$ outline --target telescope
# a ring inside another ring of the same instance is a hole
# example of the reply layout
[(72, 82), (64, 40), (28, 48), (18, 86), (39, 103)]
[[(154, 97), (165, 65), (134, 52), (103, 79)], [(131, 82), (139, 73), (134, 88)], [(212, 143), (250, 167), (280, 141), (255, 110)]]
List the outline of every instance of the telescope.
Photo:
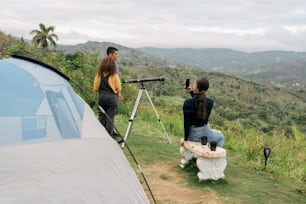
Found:
[(131, 116), (129, 120), (128, 128), (127, 128), (125, 136), (123, 140), (122, 148), (123, 148), (126, 140), (130, 132), (133, 122), (135, 118), (138, 107), (141, 100), (141, 97), (144, 91), (151, 105), (159, 123), (161, 125), (166, 137), (167, 137), (170, 144), (171, 144), (171, 141), (160, 119), (156, 109), (153, 103), (147, 90), (144, 86), (144, 82), (160, 81), (164, 81), (164, 77), (160, 76), (161, 77), (152, 78), (136, 79), (126, 80), (122, 79), (122, 82), (125, 83), (140, 83), (140, 88), (134, 105)]
[(141, 83), (145, 82), (158, 81), (164, 81), (164, 77), (159, 77), (155, 78), (149, 78), (139, 79), (135, 79), (127, 80), (127, 81), (123, 79), (122, 80), (123, 83)]

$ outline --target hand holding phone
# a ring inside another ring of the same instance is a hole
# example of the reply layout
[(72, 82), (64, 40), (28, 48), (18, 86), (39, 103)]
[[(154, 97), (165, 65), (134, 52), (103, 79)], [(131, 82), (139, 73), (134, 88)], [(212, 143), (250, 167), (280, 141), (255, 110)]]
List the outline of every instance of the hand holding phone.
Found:
[(190, 79), (186, 79), (185, 85), (185, 89), (187, 89), (190, 85)]

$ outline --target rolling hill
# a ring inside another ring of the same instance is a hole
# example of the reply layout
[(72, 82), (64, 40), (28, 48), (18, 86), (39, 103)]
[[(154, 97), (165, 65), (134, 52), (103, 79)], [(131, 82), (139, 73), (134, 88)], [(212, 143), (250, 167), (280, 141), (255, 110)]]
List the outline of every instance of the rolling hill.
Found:
[(116, 47), (119, 51), (119, 58), (118, 60), (120, 64), (131, 65), (146, 65), (159, 66), (170, 65), (175, 64), (175, 63), (165, 57), (160, 57), (160, 56), (139, 51), (135, 49), (127, 47), (117, 44), (109, 42), (103, 42), (89, 41), (83, 44), (69, 45), (58, 45), (58, 49), (64, 52), (64, 53), (87, 52), (91, 53), (95, 52), (99, 53), (99, 57), (102, 58), (106, 55), (106, 51), (107, 47), (111, 46)]

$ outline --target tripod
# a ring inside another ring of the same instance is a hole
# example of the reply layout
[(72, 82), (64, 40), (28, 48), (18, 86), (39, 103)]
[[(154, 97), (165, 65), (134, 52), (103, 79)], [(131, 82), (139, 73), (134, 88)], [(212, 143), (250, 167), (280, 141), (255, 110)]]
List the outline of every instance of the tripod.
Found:
[(138, 93), (133, 109), (131, 116), (129, 120), (129, 122), (127, 130), (124, 137), (124, 142), (122, 143), (122, 147), (123, 149), (126, 140), (131, 130), (132, 125), (135, 118), (135, 117), (139, 104), (143, 92), (144, 90), (146, 94), (157, 118), (161, 126), (163, 131), (169, 142), (171, 145), (171, 141), (160, 118), (154, 105), (150, 97), (148, 92), (145, 88), (143, 84), (144, 83), (141, 83), (141, 87)]

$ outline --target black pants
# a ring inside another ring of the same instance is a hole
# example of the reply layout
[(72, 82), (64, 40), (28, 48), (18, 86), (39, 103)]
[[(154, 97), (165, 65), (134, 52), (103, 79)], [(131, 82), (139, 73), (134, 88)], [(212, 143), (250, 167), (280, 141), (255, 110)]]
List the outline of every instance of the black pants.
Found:
[(104, 126), (110, 135), (111, 136), (113, 136), (113, 129), (114, 119), (117, 111), (118, 105), (118, 97), (116, 94), (105, 91), (101, 91), (100, 89), (98, 96), (98, 104), (103, 108), (107, 115), (103, 114), (100, 109), (98, 111), (99, 115), (99, 119), (100, 123)]

